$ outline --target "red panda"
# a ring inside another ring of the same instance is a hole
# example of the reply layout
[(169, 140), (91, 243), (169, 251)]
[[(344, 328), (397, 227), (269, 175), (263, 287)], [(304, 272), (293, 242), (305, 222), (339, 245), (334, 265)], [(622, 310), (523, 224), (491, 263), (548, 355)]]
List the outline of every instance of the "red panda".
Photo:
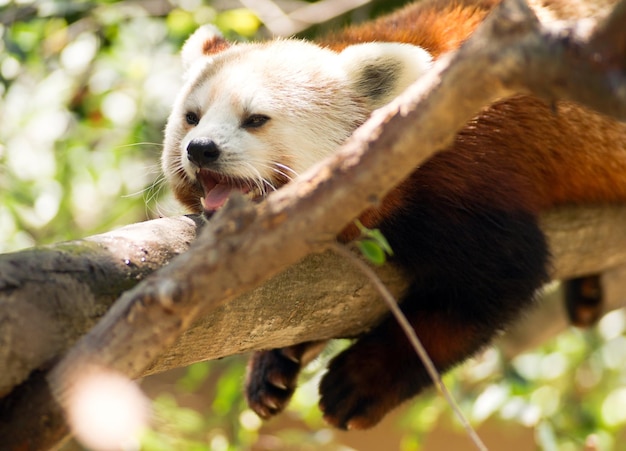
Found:
[[(402, 308), (440, 372), (448, 370), (486, 346), (503, 329), (531, 307), (536, 290), (548, 280), (549, 249), (537, 222), (538, 213), (560, 204), (626, 202), (626, 126), (568, 102), (549, 104), (535, 97), (517, 96), (498, 102), (479, 112), (458, 134), (453, 144), (426, 162), (381, 202), (358, 218), (369, 228), (379, 227), (394, 251), (393, 263), (402, 267), (411, 277), (411, 286), (402, 300)], [(428, 69), (431, 60), (460, 46), (497, 3), (493, 0), (422, 0), (386, 17), (335, 33), (313, 43), (297, 40), (277, 40), (263, 43), (230, 45), (210, 28), (201, 28), (184, 45), (183, 56), (189, 75), (167, 123), (162, 168), (177, 198), (191, 210), (209, 215), (222, 206), (233, 189), (258, 199), (281, 186), (340, 145), (377, 107), (385, 104)], [(320, 384), (321, 407), (328, 422), (340, 428), (366, 428), (375, 425), (387, 412), (432, 384), (430, 378), (394, 320), (390, 316), (332, 360)], [(251, 359), (246, 388), (249, 405), (265, 419), (281, 411), (294, 391), (297, 374), (315, 344), (305, 343), (287, 348), (258, 352)], [(337, 238), (345, 242), (357, 237), (356, 228), (348, 225)]]

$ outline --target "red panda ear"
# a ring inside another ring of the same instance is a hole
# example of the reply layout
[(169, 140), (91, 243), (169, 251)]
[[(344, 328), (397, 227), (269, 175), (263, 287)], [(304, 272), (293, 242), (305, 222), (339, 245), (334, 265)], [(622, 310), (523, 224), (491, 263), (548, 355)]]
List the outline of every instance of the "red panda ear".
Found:
[(388, 103), (428, 70), (431, 66), (432, 58), (429, 52), (418, 46), (398, 43), (384, 43), (375, 42), (371, 43), (359, 44), (346, 47), (339, 55), (342, 65), (352, 86), (359, 95), (367, 99), (371, 109), (376, 109)]
[(215, 26), (208, 24), (200, 27), (189, 37), (183, 46), (181, 53), (184, 70), (187, 71), (195, 62), (204, 57), (214, 55), (227, 49), (231, 46)]

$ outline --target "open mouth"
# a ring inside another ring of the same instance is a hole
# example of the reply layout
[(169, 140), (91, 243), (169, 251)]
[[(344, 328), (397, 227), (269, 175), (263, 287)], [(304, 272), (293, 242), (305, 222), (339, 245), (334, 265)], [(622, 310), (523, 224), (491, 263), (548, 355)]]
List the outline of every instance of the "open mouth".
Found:
[(253, 185), (248, 181), (242, 179), (238, 179), (227, 176), (205, 169), (201, 169), (196, 174), (197, 181), (202, 186), (203, 197), (199, 198), (205, 212), (212, 213), (216, 211), (224, 205), (232, 192), (237, 191), (244, 194), (252, 193), (254, 198), (260, 197), (260, 194), (256, 195), (253, 192)]

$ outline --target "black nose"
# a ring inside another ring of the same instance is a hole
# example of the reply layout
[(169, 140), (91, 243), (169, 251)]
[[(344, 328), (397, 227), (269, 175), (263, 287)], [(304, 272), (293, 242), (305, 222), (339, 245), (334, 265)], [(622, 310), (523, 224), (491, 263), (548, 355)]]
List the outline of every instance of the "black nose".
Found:
[(188, 160), (201, 168), (205, 168), (218, 159), (221, 151), (214, 141), (208, 138), (194, 138), (189, 143), (187, 147), (187, 154)]

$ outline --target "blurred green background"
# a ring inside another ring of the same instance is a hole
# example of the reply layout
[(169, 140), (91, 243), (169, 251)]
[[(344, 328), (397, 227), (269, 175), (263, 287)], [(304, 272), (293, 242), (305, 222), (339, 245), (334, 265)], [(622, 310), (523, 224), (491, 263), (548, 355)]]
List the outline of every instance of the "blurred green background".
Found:
[[(161, 180), (159, 164), (163, 126), (182, 78), (177, 53), (183, 41), (200, 23), (215, 22), (230, 39), (243, 40), (273, 34), (263, 25), (262, 2), (203, 1), (196, 0), (100, 1), (0, 1), (0, 252), (9, 252), (34, 245), (78, 238), (149, 218), (182, 214), (183, 210), (170, 197)], [(581, 450), (591, 434), (601, 450), (626, 449), (622, 432), (626, 423), (626, 316), (620, 311), (607, 315), (593, 331), (570, 330), (536, 350), (508, 362), (493, 348), (444, 378), (464, 410), (494, 449)], [(144, 387), (154, 400), (155, 423), (142, 444), (144, 450), (328, 449), (472, 449), (441, 398), (431, 392), (411, 402), (372, 433), (339, 433), (324, 426), (317, 409), (316, 384), (324, 358), (311, 367), (287, 414), (264, 426), (246, 407), (241, 394), (245, 358), (235, 357), (223, 361), (201, 363), (144, 381)], [(403, 2), (379, 1), (309, 29), (301, 24), (293, 29), (310, 36), (329, 26), (372, 17)], [(301, 1), (276, 2), (288, 12), (307, 6)]]

